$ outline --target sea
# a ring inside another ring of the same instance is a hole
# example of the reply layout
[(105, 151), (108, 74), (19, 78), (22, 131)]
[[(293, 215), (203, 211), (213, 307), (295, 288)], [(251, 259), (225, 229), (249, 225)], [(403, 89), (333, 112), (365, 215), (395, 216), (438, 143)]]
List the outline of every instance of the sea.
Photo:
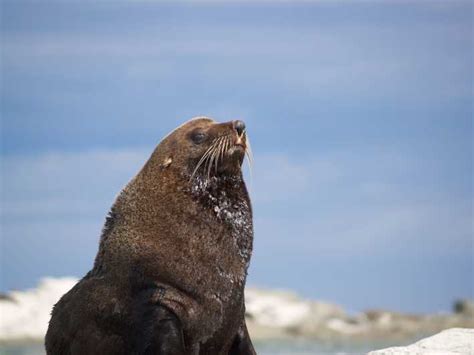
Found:
[[(258, 355), (308, 355), (312, 354), (317, 355), (361, 355), (373, 350), (392, 346), (395, 344), (383, 343), (369, 343), (365, 342), (357, 343), (323, 343), (307, 340), (274, 340), (270, 341), (267, 340), (263, 341), (255, 341), (254, 345)], [(29, 344), (20, 344), (0, 345), (0, 355), (45, 355), (43, 344), (39, 343), (31, 343)]]

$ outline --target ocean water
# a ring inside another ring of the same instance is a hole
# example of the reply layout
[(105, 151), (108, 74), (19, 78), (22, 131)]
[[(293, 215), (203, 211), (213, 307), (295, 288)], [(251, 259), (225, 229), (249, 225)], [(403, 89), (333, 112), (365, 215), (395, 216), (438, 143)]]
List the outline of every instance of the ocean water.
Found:
[[(320, 355), (353, 355), (366, 354), (368, 351), (394, 344), (375, 344), (371, 343), (345, 344), (324, 344), (312, 341), (304, 340), (287, 341), (281, 340), (273, 341), (257, 341), (253, 343), (259, 355), (307, 355), (311, 354)], [(37, 343), (33, 344), (22, 344), (0, 345), (0, 355), (45, 355), (43, 344)]]

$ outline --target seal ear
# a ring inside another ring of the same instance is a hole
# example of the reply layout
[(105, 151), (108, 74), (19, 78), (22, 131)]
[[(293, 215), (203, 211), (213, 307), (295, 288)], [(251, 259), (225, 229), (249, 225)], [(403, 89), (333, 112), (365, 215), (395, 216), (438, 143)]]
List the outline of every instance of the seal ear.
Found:
[(165, 159), (161, 165), (162, 168), (167, 168), (170, 164), (171, 166), (171, 164), (173, 160), (171, 157), (169, 157)]

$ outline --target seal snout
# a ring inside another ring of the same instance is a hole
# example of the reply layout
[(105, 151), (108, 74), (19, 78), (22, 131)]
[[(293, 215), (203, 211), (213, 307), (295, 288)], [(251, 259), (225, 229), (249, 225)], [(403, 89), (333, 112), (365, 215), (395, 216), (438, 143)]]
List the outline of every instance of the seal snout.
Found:
[(233, 120), (233, 126), (239, 136), (243, 136), (242, 135), (245, 131), (245, 123), (243, 121), (239, 120), (235, 120), (234, 122)]
[[(214, 175), (223, 174), (238, 174), (246, 154), (251, 161), (251, 155), (249, 143), (247, 136), (245, 123), (240, 120), (233, 120), (222, 123), (211, 122), (206, 129), (201, 127), (192, 128), (188, 138), (192, 141), (196, 154), (191, 160), (191, 180), (202, 166), (203, 174), (208, 177), (213, 173)], [(198, 140), (197, 137), (204, 137)]]
[(234, 120), (236, 121), (232, 121), (232, 125), (236, 133), (237, 133), (234, 142), (234, 147), (238, 149), (239, 148), (243, 150), (244, 152), (246, 149), (246, 143), (245, 128), (245, 124), (243, 121), (239, 120)]

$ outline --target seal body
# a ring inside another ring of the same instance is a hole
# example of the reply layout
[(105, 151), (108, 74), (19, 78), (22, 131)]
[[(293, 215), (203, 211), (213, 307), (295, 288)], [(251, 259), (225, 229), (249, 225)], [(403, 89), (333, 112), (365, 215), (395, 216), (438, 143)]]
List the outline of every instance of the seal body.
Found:
[(189, 121), (162, 140), (143, 168), (118, 196), (108, 216), (102, 233), (100, 245), (93, 269), (55, 305), (46, 338), (46, 351), (50, 354), (255, 354), (245, 324), (244, 287), (252, 250), (253, 231), (251, 202), (240, 170), (246, 148), (246, 137), (239, 120), (221, 124), (203, 118)]

